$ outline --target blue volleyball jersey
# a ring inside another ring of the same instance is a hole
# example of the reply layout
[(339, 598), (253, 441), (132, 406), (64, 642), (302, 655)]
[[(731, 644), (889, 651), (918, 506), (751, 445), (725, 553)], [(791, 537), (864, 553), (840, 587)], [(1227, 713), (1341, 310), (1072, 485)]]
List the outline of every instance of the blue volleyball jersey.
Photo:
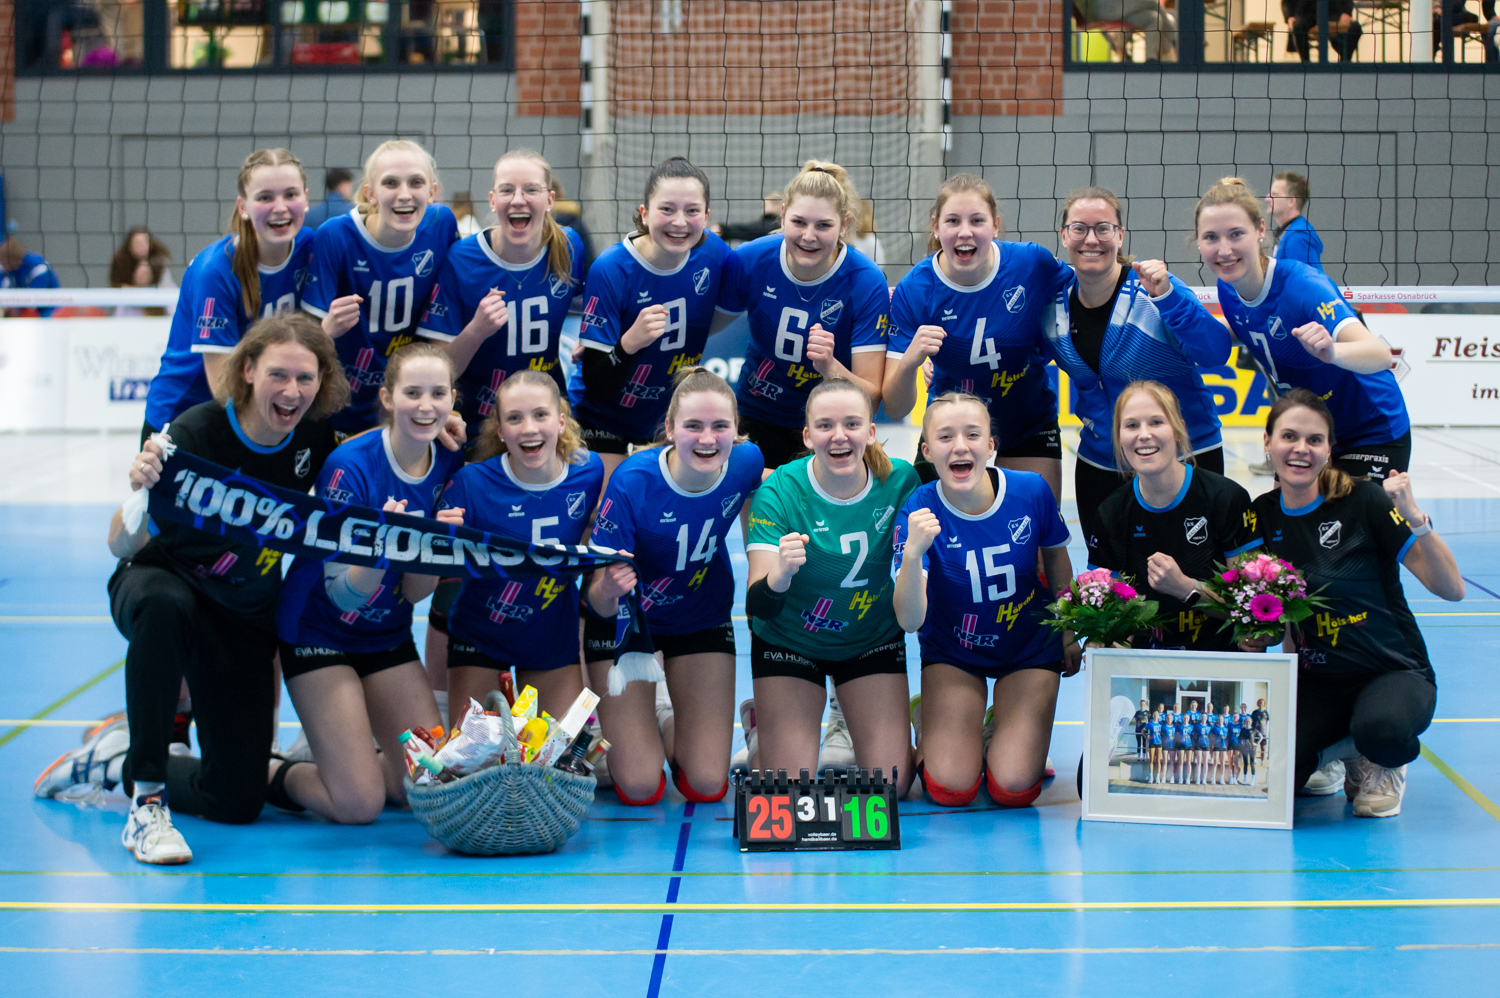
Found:
[(1162, 744), (1163, 724), (1159, 721), (1152, 721), (1148, 726), (1151, 744), (1158, 745)]
[(1240, 714), (1233, 714), (1228, 717), (1226, 737), (1229, 744), (1235, 744), (1240, 740), (1241, 722)]
[[(579, 590), (573, 580), (543, 576), (533, 579), (467, 579), (449, 614), (449, 629), (454, 638), (499, 661), (531, 669), (545, 670), (569, 665), (579, 659)], [(575, 545), (583, 542), (589, 516), (595, 507), (603, 482), (603, 465), (599, 455), (581, 450), (579, 463), (567, 463), (556, 480), (536, 485), (521, 482), (513, 473), (506, 454), (463, 467), (454, 477), (438, 508), (463, 508), (465, 525), (536, 543)]]
[(276, 268), (258, 267), (262, 314), (253, 317), (245, 314), (241, 282), (231, 270), (236, 238), (232, 235), (221, 238), (195, 256), (184, 272), (177, 305), (171, 321), (168, 344), (158, 370), (148, 389), (146, 421), (158, 429), (181, 413), (214, 397), (205, 375), (202, 354), (232, 352), (246, 329), (258, 318), (296, 310), (308, 279), (314, 240), (313, 231), (303, 228), (296, 235), (288, 259)]
[(1270, 261), (1260, 295), (1252, 302), (1243, 302), (1230, 284), (1218, 281), (1219, 303), (1237, 338), (1254, 356), (1282, 393), (1296, 387), (1307, 388), (1322, 397), (1334, 417), (1336, 443), (1341, 452), (1357, 446), (1390, 443), (1408, 433), (1410, 423), (1402, 395), (1392, 372), (1386, 369), (1372, 374), (1358, 374), (1322, 361), (1307, 351), (1291, 330), (1317, 320), (1336, 338), (1340, 328), (1359, 319), (1335, 285), (1322, 272), (1306, 264), (1285, 259)]
[(610, 352), (643, 309), (658, 304), (667, 310), (665, 333), (626, 361), (632, 370), (622, 391), (607, 397), (590, 391), (578, 364), (569, 385), (570, 402), (579, 418), (629, 439), (653, 438), (667, 410), (676, 371), (700, 362), (719, 298), (721, 283), (737, 283), (738, 257), (721, 238), (709, 232), (678, 268), (666, 272), (646, 262), (629, 237), (602, 253), (588, 273), (579, 341), (587, 348)]
[(1100, 349), (1100, 369), (1096, 372), (1082, 357), (1073, 341), (1070, 314), (1070, 297), (1077, 283), (1072, 271), (1050, 304), (1044, 324), (1050, 354), (1068, 375), (1077, 395), (1072, 411), (1082, 422), (1078, 454), (1083, 461), (1106, 470), (1116, 470), (1112, 439), (1114, 405), (1120, 393), (1132, 380), (1155, 380), (1167, 386), (1178, 398), (1194, 454), (1221, 446), (1222, 440), (1215, 396), (1204, 383), (1198, 366), (1217, 367), (1228, 362), (1231, 344), (1228, 330), (1199, 303), (1195, 295), (1178, 279), (1170, 276), (1171, 290), (1159, 299), (1153, 298), (1141, 287), (1139, 277), (1131, 271), (1118, 291)]
[(735, 445), (714, 486), (701, 493), (688, 493), (675, 483), (667, 468), (668, 447), (650, 448), (630, 456), (614, 471), (594, 523), (592, 543), (633, 553), (637, 575), (644, 592), (643, 606), (653, 634), (684, 634), (723, 624), (729, 620), (734, 593), (734, 581), (725, 539), (742, 506), (761, 481), (764, 463), (759, 447), (749, 442)]
[(536, 258), (517, 265), (502, 260), (493, 250), (488, 229), (460, 241), (451, 248), (418, 329), (420, 336), (441, 342), (453, 342), (473, 318), (479, 304), (492, 289), (504, 292), (510, 321), (481, 344), (456, 382), (469, 437), (476, 439), (482, 421), (493, 412), (497, 391), (505, 376), (528, 367), (552, 376), (562, 392), (566, 391), (558, 356), (559, 341), (570, 304), (582, 285), (583, 242), (573, 229), (563, 227), (571, 252), (570, 277), (566, 281), (551, 272), (549, 250), (545, 245)]
[(852, 247), (842, 246), (830, 270), (813, 283), (794, 279), (784, 256), (785, 238), (777, 232), (736, 248), (739, 264), (734, 287), (725, 286), (722, 303), (726, 311), (749, 313), (750, 338), (737, 390), (740, 414), (780, 427), (803, 427), (806, 397), (821, 376), (805, 355), (807, 332), (816, 324), (835, 337), (834, 359), (849, 368), (854, 354), (886, 351), (890, 291), (883, 273), (875, 263)]
[(1062, 635), (1041, 623), (1049, 596), (1037, 576), (1039, 549), (1066, 546), (1070, 536), (1050, 488), (1038, 474), (991, 468), (997, 496), (987, 511), (978, 515), (966, 514), (950, 504), (938, 481), (916, 488), (896, 516), (893, 576), (900, 571), (910, 514), (925, 507), (937, 517), (942, 530), (922, 558), (929, 608), (919, 635), (922, 660), (975, 669), (1015, 669), (1058, 662), (1062, 657)]
[[(362, 606), (350, 611), (341, 610), (327, 594), (324, 584), (324, 562), (300, 557), (293, 564), (282, 589), (277, 614), (277, 635), (288, 644), (331, 648), (342, 652), (363, 653), (393, 649), (411, 638), (412, 605), (402, 592), (404, 569), (390, 569)], [(407, 500), (406, 514), (433, 517), (448, 480), (462, 464), (462, 456), (434, 443), (430, 445), (430, 465), (427, 474), (418, 480), (403, 471), (391, 453), (388, 428), (355, 437), (336, 448), (324, 464), (314, 494), (331, 502), (381, 508), (388, 499)]]
[(1220, 739), (1221, 743), (1227, 741), (1228, 737), (1228, 726), (1225, 719), (1221, 716), (1214, 727), (1214, 734)]
[(1188, 722), (1195, 725), (1201, 723), (1203, 715), (1202, 712), (1196, 710), (1192, 710), (1186, 713), (1186, 718)]
[(984, 398), (990, 410), (998, 449), (1014, 447), (1057, 420), (1059, 403), (1045, 372), (1043, 320), (1059, 285), (1071, 271), (1049, 251), (1031, 242), (995, 242), (996, 265), (988, 278), (971, 288), (956, 284), (943, 275), (935, 253), (913, 267), (897, 286), (891, 300), (891, 325), (887, 359), (899, 359), (907, 350), (918, 326), (942, 326), (946, 335), (934, 361), (934, 378), (929, 398), (950, 391), (964, 391)]
[(450, 209), (440, 204), (429, 204), (409, 243), (393, 250), (375, 242), (358, 210), (333, 218), (317, 229), (311, 277), (301, 307), (319, 318), (325, 317), (334, 300), (355, 293), (362, 298), (356, 323), (334, 341), (352, 391), (349, 405), (332, 419), (336, 430), (355, 433), (377, 424), (380, 414), (378, 394), (383, 382), (386, 361), (396, 350), (414, 341), (417, 322), (430, 298), (442, 264), (457, 234), (457, 223)]
[(1172, 724), (1173, 740), (1176, 747), (1190, 747), (1189, 725), (1185, 724), (1179, 715), (1177, 720)]

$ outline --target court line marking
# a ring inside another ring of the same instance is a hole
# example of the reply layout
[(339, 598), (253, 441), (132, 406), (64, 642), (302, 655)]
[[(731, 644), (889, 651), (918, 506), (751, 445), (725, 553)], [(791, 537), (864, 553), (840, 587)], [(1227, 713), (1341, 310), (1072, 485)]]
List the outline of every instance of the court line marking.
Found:
[[(78, 727), (89, 727), (98, 723), (98, 719), (0, 719), (0, 726)], [(1434, 718), (1431, 723), (1500, 723), (1500, 717), (1481, 717), (1479, 718)], [(1054, 726), (1081, 726), (1085, 722), (1077, 720), (1054, 720)], [(279, 721), (281, 728), (302, 728), (301, 722), (295, 721)], [(739, 728), (740, 724), (736, 722), (734, 727)]]
[(1421, 744), (1421, 756), (1444, 775), (1494, 819), (1500, 822), (1500, 807), (1460, 775), (1450, 766), (1433, 752), (1426, 744)]
[(46, 715), (60, 708), (122, 668), (126, 660), (122, 658), (33, 715), (28, 721), (19, 724), (0, 736), (0, 748), (31, 726), (30, 722), (44, 719)]
[(615, 903), (499, 903), (415, 904), (384, 903), (344, 904), (310, 903), (217, 903), (106, 901), (0, 901), (0, 911), (169, 913), (317, 914), (389, 913), (394, 914), (548, 913), (553, 914), (660, 914), (685, 912), (718, 914), (797, 913), (922, 913), (933, 912), (978, 913), (1008, 912), (1023, 913), (1110, 911), (1292, 910), (1327, 909), (1374, 910), (1432, 908), (1500, 908), (1500, 898), (1456, 898), (1283, 899), (1275, 900), (983, 902), (937, 902), (689, 903), (679, 902)]
[[(1369, 952), (1378, 948), (1370, 945), (1274, 946), (1252, 947), (1187, 946), (1177, 947), (1095, 947), (1031, 948), (985, 947), (817, 949), (671, 949), (672, 956), (727, 956), (750, 955), (765, 956), (966, 955), (1160, 955), (1206, 953), (1298, 953)], [(283, 949), (167, 948), (108, 947), (94, 948), (0, 946), (0, 953), (21, 954), (273, 956), (570, 956), (663, 956), (667, 950), (637, 949), (532, 949), (528, 950), (478, 949), (408, 950), (354, 949), (314, 950)], [(1395, 949), (1491, 948), (1500, 944), (1436, 944), (1427, 946), (1399, 946)]]

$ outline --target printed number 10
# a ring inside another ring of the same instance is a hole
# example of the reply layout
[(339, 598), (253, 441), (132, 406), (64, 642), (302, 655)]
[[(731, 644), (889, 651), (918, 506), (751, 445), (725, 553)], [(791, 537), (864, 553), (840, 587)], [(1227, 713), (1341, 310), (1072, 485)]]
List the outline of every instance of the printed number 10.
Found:
[[(874, 794), (850, 796), (842, 808), (849, 814), (851, 825), (851, 838), (856, 839), (864, 838), (875, 839), (884, 839), (888, 831), (888, 818), (886, 812), (886, 802), (882, 796)], [(863, 799), (864, 821), (863, 835), (861, 825), (861, 803)]]

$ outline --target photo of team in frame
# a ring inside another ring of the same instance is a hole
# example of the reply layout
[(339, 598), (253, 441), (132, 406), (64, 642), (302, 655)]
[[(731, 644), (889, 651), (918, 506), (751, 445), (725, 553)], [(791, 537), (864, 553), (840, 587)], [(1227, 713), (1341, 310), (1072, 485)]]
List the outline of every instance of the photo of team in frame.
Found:
[(1259, 680), (1115, 675), (1110, 680), (1110, 714), (1117, 719), (1118, 735), (1105, 743), (1105, 763), (1109, 769), (1108, 793), (1226, 797), (1266, 801), (1273, 774), (1270, 765), (1268, 683)]

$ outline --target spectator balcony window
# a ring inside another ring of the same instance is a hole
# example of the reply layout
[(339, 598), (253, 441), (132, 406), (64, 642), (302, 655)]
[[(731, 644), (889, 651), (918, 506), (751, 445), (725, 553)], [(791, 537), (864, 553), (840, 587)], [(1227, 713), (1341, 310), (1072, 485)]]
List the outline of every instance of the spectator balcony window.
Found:
[(17, 71), (23, 75), (66, 73), (277, 70), (337, 71), (342, 67), (459, 67), (508, 71), (512, 70), (512, 0), (134, 0), (19, 0), (17, 7), (18, 50)]

